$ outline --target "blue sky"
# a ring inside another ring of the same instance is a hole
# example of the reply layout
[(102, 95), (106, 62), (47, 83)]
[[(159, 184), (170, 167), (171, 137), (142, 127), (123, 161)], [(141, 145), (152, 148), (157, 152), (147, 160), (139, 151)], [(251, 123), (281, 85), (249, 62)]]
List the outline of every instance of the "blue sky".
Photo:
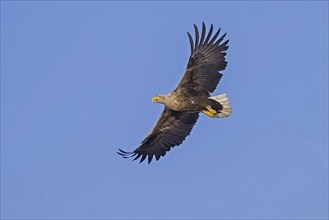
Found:
[[(324, 219), (328, 217), (328, 1), (270, 1), (167, 2), (53, 1), (1, 1), (1, 218), (23, 219), (72, 218), (211, 218), (224, 219), (271, 218)], [(122, 159), (116, 153), (117, 148), (134, 150), (152, 128), (164, 106), (151, 103), (151, 96), (169, 92), (175, 88), (183, 73), (190, 53), (186, 31), (193, 32), (193, 24), (200, 26), (203, 20), (208, 26), (212, 23), (226, 32), (230, 47), (227, 55), (228, 65), (221, 82), (214, 94), (226, 92), (232, 101), (233, 113), (228, 119), (211, 119), (202, 114), (192, 133), (182, 145), (173, 149), (162, 159), (149, 165)]]

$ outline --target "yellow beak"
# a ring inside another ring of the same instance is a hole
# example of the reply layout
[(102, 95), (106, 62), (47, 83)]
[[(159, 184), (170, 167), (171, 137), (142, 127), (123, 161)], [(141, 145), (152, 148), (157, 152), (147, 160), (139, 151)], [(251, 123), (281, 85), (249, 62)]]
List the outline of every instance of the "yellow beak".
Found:
[(152, 97), (152, 102), (156, 102), (160, 99), (156, 96)]

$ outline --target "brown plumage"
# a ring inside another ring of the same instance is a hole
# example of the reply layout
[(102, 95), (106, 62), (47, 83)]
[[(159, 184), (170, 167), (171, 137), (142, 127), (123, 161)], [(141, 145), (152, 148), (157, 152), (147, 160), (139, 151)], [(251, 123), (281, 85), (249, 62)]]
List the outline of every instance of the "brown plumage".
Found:
[(156, 125), (150, 133), (133, 152), (129, 152), (119, 149), (118, 154), (125, 158), (134, 157), (134, 160), (141, 158), (139, 162), (143, 162), (147, 156), (149, 164), (152, 160), (153, 156), (158, 160), (162, 156), (163, 156), (174, 147), (180, 145), (190, 133), (198, 118), (200, 111), (211, 117), (219, 117), (221, 118), (228, 117), (232, 111), (228, 97), (224, 94), (211, 97), (210, 95), (216, 88), (222, 76), (220, 72), (226, 68), (227, 62), (225, 59), (226, 51), (228, 48), (228, 40), (222, 43), (226, 33), (219, 38), (220, 28), (212, 37), (213, 28), (212, 24), (206, 37), (206, 28), (204, 23), (202, 23), (202, 30), (200, 39), (198, 28), (194, 24), (195, 34), (195, 42), (193, 41), (192, 36), (188, 33), (191, 49), (191, 53), (185, 73), (183, 77), (175, 90), (169, 94), (156, 96), (151, 99), (155, 102), (165, 104), (165, 108), (160, 117)]

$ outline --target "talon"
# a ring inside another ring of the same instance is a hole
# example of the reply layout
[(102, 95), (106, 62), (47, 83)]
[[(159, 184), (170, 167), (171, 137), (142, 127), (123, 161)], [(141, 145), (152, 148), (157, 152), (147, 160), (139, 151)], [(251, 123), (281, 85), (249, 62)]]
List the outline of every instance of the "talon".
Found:
[(217, 115), (217, 111), (211, 108), (207, 108), (209, 109), (203, 111), (203, 114), (204, 112), (207, 116), (211, 117), (215, 117)]

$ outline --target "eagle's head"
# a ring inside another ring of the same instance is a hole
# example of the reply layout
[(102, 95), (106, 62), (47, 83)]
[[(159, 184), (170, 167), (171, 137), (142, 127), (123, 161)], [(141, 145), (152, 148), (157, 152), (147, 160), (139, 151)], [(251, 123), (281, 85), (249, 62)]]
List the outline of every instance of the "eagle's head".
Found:
[(163, 103), (164, 104), (166, 100), (166, 96), (164, 95), (156, 95), (158, 96), (153, 96), (152, 98), (152, 102), (155, 103)]

